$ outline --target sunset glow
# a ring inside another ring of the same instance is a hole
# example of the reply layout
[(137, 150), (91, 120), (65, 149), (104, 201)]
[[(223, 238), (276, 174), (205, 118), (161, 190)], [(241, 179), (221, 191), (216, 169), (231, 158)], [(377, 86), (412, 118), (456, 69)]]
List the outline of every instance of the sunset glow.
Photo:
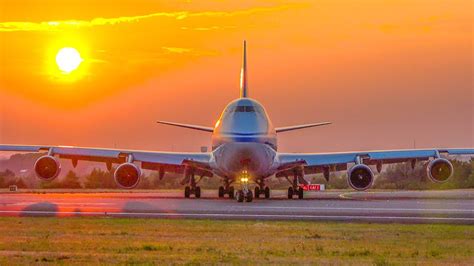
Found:
[[(242, 41), (247, 39), (249, 88), (250, 95), (264, 104), (275, 126), (332, 120), (333, 126), (283, 135), (279, 144), (283, 151), (327, 151), (452, 146), (473, 146), (474, 102), (472, 79), (472, 1), (430, 1), (426, 0), (356, 1), (329, 0), (315, 1), (168, 1), (122, 0), (104, 4), (94, 1), (19, 0), (2, 2), (0, 16), (0, 143), (38, 143), (175, 150), (196, 150), (209, 143), (209, 135), (155, 125), (159, 119), (212, 126), (227, 102), (239, 96)], [(67, 53), (57, 52), (66, 47), (70, 48)]]

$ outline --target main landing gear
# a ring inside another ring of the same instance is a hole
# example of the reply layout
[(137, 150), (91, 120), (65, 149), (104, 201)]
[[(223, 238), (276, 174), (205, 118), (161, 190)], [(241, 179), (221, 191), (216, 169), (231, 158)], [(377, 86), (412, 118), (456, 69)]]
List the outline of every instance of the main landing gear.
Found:
[(190, 196), (194, 194), (196, 199), (201, 197), (201, 188), (198, 186), (193, 187), (187, 186), (185, 188), (185, 193), (184, 191), (185, 198), (190, 198)]
[(230, 198), (234, 198), (235, 193), (234, 188), (233, 186), (230, 186), (230, 183), (228, 179), (225, 179), (225, 183), (224, 186), (220, 186), (218, 190), (218, 197), (221, 198), (222, 198), (226, 195), (224, 194), (228, 194), (229, 199)]
[(196, 182), (195, 177), (194, 171), (191, 169), (185, 171), (185, 182), (187, 181), (189, 182), (189, 186), (186, 186), (184, 192), (185, 199), (186, 198), (190, 198), (191, 195), (194, 195), (196, 199), (201, 197), (201, 188), (198, 186), (197, 185), (198, 182)]
[(262, 194), (263, 194), (266, 200), (270, 198), (270, 188), (266, 186), (265, 185), (262, 179), (258, 184), (258, 186), (256, 186), (254, 190), (255, 198), (259, 198), (261, 193)]
[(288, 188), (288, 199), (293, 199), (293, 196), (298, 196), (298, 199), (303, 199), (304, 195), (304, 190), (299, 186), (298, 185), (298, 179), (303, 177), (299, 175), (295, 172), (292, 182), (287, 176), (287, 180), (292, 184), (292, 186)]
[(304, 195), (303, 192), (304, 192), (302, 188), (298, 187), (297, 188), (289, 187), (288, 190), (288, 199), (290, 199), (294, 198), (292, 197), (297, 195), (299, 199), (303, 199)]

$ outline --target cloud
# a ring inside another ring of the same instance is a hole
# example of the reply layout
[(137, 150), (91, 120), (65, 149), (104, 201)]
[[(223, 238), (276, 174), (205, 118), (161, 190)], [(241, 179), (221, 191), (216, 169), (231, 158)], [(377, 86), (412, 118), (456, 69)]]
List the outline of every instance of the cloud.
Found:
[(209, 26), (207, 27), (182, 27), (179, 29), (184, 30), (202, 31), (222, 30), (227, 29), (234, 29), (238, 27), (234, 26)]
[(165, 50), (172, 53), (179, 53), (177, 54), (187, 53), (192, 51), (192, 49), (176, 47), (161, 47)]
[[(119, 17), (113, 18), (96, 18), (89, 20), (69, 20), (55, 21), (33, 22), (0, 22), (0, 32), (31, 31), (54, 31), (87, 27), (113, 25), (124, 23), (136, 23), (142, 20), (156, 18), (170, 18), (178, 20), (182, 20), (195, 17), (228, 17), (248, 15), (258, 13), (285, 10), (302, 6), (298, 4), (288, 4), (271, 7), (259, 7), (236, 11), (216, 11), (194, 12), (187, 11), (169, 12), (161, 12), (144, 15)], [(211, 30), (215, 28), (197, 28), (195, 30)]]

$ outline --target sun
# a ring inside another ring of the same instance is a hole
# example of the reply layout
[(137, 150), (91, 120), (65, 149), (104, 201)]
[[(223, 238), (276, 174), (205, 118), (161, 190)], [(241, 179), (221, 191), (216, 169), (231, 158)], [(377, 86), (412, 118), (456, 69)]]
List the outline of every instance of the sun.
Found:
[(77, 50), (77, 49), (70, 47), (64, 47), (57, 52), (56, 59), (56, 63), (58, 67), (63, 73), (68, 74), (78, 68), (83, 60), (80, 55), (80, 54)]

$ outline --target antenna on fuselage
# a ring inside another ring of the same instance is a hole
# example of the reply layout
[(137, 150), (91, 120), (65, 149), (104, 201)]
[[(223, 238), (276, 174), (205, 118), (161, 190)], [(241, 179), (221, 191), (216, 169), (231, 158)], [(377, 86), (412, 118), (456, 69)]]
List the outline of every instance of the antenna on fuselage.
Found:
[(246, 50), (246, 40), (244, 40), (243, 45), (243, 62), (241, 71), (240, 88), (240, 96), (241, 98), (245, 98), (248, 97), (247, 75), (247, 69)]

